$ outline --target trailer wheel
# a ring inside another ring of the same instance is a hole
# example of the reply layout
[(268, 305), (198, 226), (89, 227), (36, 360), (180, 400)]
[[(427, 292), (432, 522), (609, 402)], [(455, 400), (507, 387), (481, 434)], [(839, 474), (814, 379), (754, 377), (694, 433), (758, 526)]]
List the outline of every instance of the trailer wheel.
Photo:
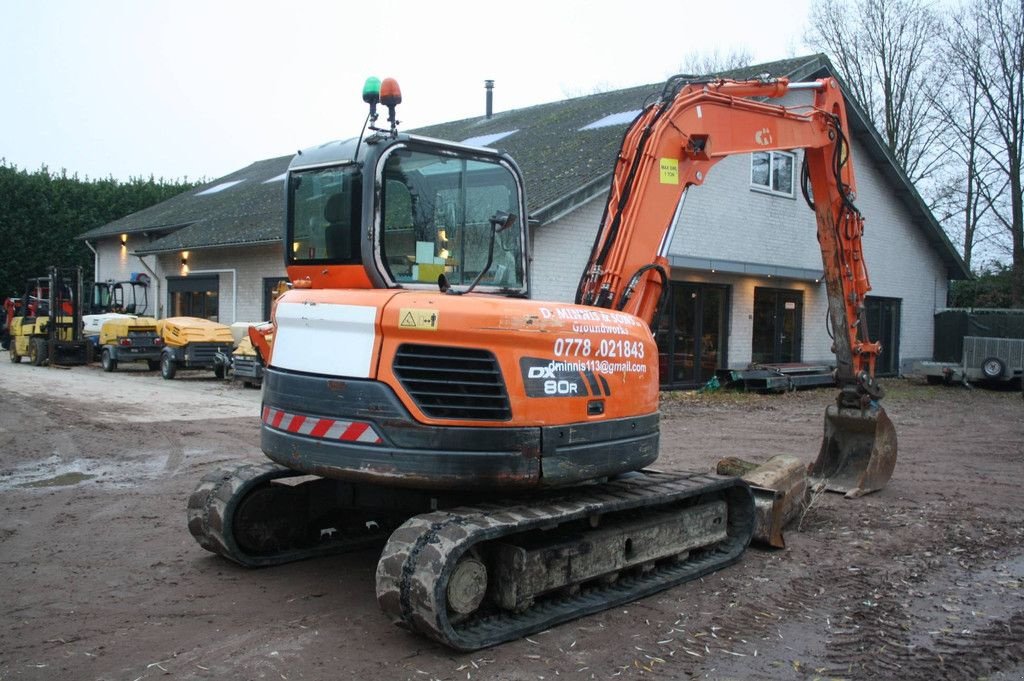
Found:
[(113, 359), (109, 349), (106, 348), (102, 350), (101, 357), (101, 361), (102, 367), (105, 372), (114, 372), (117, 368), (117, 360)]
[(29, 359), (31, 364), (35, 366), (42, 366), (46, 361), (48, 352), (47, 351), (47, 345), (46, 341), (40, 338), (33, 338), (29, 347)]
[(170, 380), (174, 378), (177, 368), (174, 360), (170, 354), (164, 354), (161, 358), (160, 362), (161, 374), (164, 379)]
[(13, 339), (12, 339), (9, 346), (9, 351), (10, 361), (13, 363), (20, 363), (22, 356), (17, 354), (15, 343)]
[(987, 379), (997, 379), (1002, 378), (1005, 372), (1005, 363), (999, 357), (989, 357), (984, 360), (981, 365), (982, 372)]

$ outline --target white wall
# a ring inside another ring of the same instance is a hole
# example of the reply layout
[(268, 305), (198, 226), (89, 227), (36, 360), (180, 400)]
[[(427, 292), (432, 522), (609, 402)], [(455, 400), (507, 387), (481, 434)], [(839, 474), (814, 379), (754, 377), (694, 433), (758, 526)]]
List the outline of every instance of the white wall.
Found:
[[(285, 273), (281, 244), (263, 244), (250, 246), (194, 250), (189, 252), (187, 273), (197, 275), (203, 271), (216, 270), (219, 286), (219, 322), (224, 323), (261, 321), (263, 312), (263, 277), (284, 277)], [(97, 281), (128, 279), (131, 272), (143, 272), (154, 277), (149, 289), (150, 315), (162, 317), (169, 315), (166, 276), (182, 276), (186, 272), (182, 269), (180, 252), (146, 256), (142, 259), (130, 254), (133, 248), (143, 246), (142, 237), (129, 236), (127, 248), (121, 248), (119, 236), (93, 244), (98, 254)], [(234, 278), (237, 274), (237, 308), (232, 297)], [(133, 239), (139, 239), (138, 246), (133, 245)], [(150, 265), (148, 270), (143, 263)]]
[(606, 202), (607, 192), (604, 192), (576, 210), (551, 224), (537, 229), (534, 235), (532, 246), (532, 297), (539, 300), (570, 302), (574, 301), (580, 277), (587, 262)]
[(127, 245), (122, 247), (118, 236), (91, 243), (96, 252), (97, 258), (96, 281), (116, 280), (117, 281), (128, 280), (132, 272), (140, 272), (149, 274), (141, 263), (139, 258), (130, 253), (148, 241), (142, 237), (128, 235)]
[[(744, 154), (723, 159), (711, 169), (704, 184), (690, 189), (670, 251), (674, 255), (714, 258), (818, 270), (822, 268), (814, 217), (796, 186), (793, 198), (751, 189), (750, 180), (751, 156)], [(802, 155), (798, 153), (795, 160), (795, 176), (798, 180)]]
[[(189, 275), (212, 274), (218, 276), (219, 290), (219, 321), (224, 324), (263, 321), (263, 278), (268, 277), (282, 277), (286, 275), (281, 244), (263, 245), (195, 250), (188, 252)], [(180, 253), (157, 255), (166, 277), (183, 275)], [(161, 303), (166, 308), (169, 299), (164, 285)], [(237, 308), (232, 296), (237, 275)]]
[[(946, 305), (948, 282), (945, 267), (920, 230), (911, 224), (908, 211), (893, 198), (888, 183), (874, 165), (862, 163), (855, 168), (859, 194), (857, 204), (865, 218), (864, 250), (872, 288), (871, 294), (902, 299), (900, 354), (903, 363), (912, 359), (930, 359), (933, 353), (934, 313)], [(854, 143), (855, 158), (866, 158), (862, 146)]]
[(158, 316), (158, 305), (162, 302), (158, 295), (158, 277), (154, 281), (153, 273), (143, 265), (144, 261), (154, 268), (155, 258), (150, 256), (144, 260), (132, 254), (135, 249), (148, 245), (150, 239), (137, 235), (127, 235), (127, 246), (121, 246), (120, 235), (90, 243), (96, 251), (95, 281), (122, 281), (129, 280), (132, 273), (144, 273), (152, 280), (148, 290), (148, 316)]

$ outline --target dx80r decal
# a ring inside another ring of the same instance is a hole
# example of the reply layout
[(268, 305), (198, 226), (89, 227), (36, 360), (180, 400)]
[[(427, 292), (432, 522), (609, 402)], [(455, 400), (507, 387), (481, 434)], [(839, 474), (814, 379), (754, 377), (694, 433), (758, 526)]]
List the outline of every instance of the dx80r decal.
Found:
[(589, 367), (587, 362), (554, 360), (541, 358), (524, 357), (519, 360), (527, 397), (536, 397), (610, 396), (611, 392), (608, 382), (604, 377), (597, 374)]

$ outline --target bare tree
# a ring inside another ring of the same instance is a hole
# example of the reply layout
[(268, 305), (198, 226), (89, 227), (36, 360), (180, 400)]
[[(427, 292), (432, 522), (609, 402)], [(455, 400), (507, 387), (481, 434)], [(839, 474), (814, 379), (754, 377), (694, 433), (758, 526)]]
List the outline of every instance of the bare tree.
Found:
[[(679, 73), (683, 73), (701, 76), (712, 75), (743, 68), (752, 64), (753, 58), (751, 54), (743, 48), (720, 52), (717, 48), (709, 53), (691, 52), (686, 55), (677, 70), (665, 75), (666, 77)], [(591, 86), (585, 87), (563, 85), (561, 89), (564, 97), (571, 98), (599, 94), (620, 89), (607, 81), (601, 81)]]
[(1012, 268), (1012, 302), (1015, 307), (1024, 306), (1024, 182), (1021, 177), (1024, 166), (1024, 0), (973, 0), (962, 13), (953, 18), (954, 32), (949, 41), (951, 59), (960, 62), (976, 88), (979, 106), (991, 135), (978, 137), (978, 150), (990, 162), (995, 174), (993, 181), (980, 184), (979, 188), (995, 219), (1009, 233)]
[(942, 33), (942, 23), (935, 12), (918, 0), (824, 0), (812, 8), (806, 43), (830, 56), (845, 81), (883, 136), (887, 145), (910, 179), (915, 182), (933, 175), (942, 157), (931, 152), (937, 129), (933, 110), (934, 92), (942, 80), (935, 75), (936, 60), (933, 53)]
[[(960, 244), (965, 264), (970, 268), (974, 262), (976, 248), (985, 246), (998, 239), (999, 229), (994, 229), (991, 203), (985, 198), (992, 193), (991, 184), (999, 182), (997, 170), (989, 157), (983, 150), (989, 142), (991, 127), (988, 112), (982, 105), (979, 85), (972, 75), (971, 60), (947, 60), (945, 88), (933, 94), (933, 104), (944, 132), (936, 141), (939, 151), (951, 161), (944, 164), (940, 178), (932, 185), (931, 208), (945, 228)], [(944, 37), (949, 54), (972, 47), (961, 44), (956, 32), (947, 32)]]
[(560, 87), (563, 97), (567, 99), (595, 95), (622, 89), (622, 86), (618, 86), (606, 80), (602, 80), (586, 86), (562, 84)]
[(743, 68), (752, 64), (754, 58), (745, 48), (731, 48), (725, 52), (720, 52), (717, 48), (711, 52), (690, 52), (685, 56), (678, 69), (679, 73), (698, 75), (712, 75)]

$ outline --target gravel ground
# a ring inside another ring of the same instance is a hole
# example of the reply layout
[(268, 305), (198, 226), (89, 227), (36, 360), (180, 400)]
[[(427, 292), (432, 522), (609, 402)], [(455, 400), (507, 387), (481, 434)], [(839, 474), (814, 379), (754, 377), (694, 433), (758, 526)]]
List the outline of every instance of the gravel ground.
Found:
[[(173, 382), (134, 367), (106, 375), (96, 367), (49, 369), (4, 363), (0, 363), (0, 607), (0, 679), (306, 679), (333, 678), (424, 679), (594, 679), (646, 677), (736, 679), (893, 678), (910, 679), (1023, 678), (1024, 669), (1024, 541), (1018, 484), (1024, 461), (1024, 403), (1020, 394), (889, 381), (886, 405), (901, 440), (896, 472), (886, 490), (854, 501), (832, 494), (816, 495), (807, 513), (788, 532), (786, 550), (750, 550), (737, 565), (690, 584), (493, 649), (459, 655), (389, 625), (373, 598), (376, 553), (369, 551), (260, 570), (244, 570), (205, 552), (193, 542), (185, 526), (185, 500), (204, 472), (225, 461), (262, 459), (258, 444), (259, 392), (221, 383), (208, 373), (184, 372)], [(663, 398), (662, 470), (710, 470), (723, 455), (762, 460), (780, 452), (814, 460), (831, 389), (778, 395), (669, 393)]]

